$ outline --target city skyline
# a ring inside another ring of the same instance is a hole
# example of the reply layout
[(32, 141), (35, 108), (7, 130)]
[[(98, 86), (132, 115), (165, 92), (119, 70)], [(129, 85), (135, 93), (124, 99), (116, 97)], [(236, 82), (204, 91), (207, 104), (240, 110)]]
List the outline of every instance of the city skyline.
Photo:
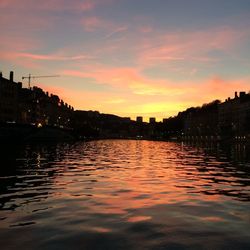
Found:
[(159, 120), (174, 115), (192, 106), (197, 106), (215, 99), (222, 100), (236, 91), (248, 91), (250, 86), (249, 60), (250, 24), (250, 2), (246, 1), (199, 1), (154, 1), (140, 0), (135, 3), (129, 0), (116, 0), (70, 1), (54, 0), (39, 4), (31, 0), (18, 1), (14, 0), (5, 0), (0, 3), (1, 36), (0, 47), (0, 69), (7, 78), (9, 70), (15, 70), (15, 81), (21, 81), (22, 76), (59, 74), (60, 78), (39, 79), (31, 83), (51, 92), (56, 93), (76, 109), (87, 110), (97, 110), (103, 113), (110, 113), (125, 117), (129, 115), (133, 120), (137, 116), (143, 116), (146, 120), (150, 117), (155, 117)]

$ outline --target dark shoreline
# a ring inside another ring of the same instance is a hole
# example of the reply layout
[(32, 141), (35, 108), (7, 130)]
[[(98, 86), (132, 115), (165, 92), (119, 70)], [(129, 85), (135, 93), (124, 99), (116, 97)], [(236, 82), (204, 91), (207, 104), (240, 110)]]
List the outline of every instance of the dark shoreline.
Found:
[(47, 143), (70, 142), (84, 141), (103, 140), (107, 139), (126, 140), (142, 140), (155, 141), (178, 142), (183, 142), (188, 144), (199, 145), (205, 145), (220, 144), (225, 145), (229, 144), (250, 145), (250, 140), (238, 140), (231, 138), (216, 138), (208, 136), (204, 137), (174, 137), (166, 138), (143, 136), (128, 136), (126, 137), (118, 135), (117, 136), (111, 135), (113, 136), (82, 136), (72, 129), (55, 127), (49, 126), (39, 127), (32, 125), (11, 123), (7, 124), (4, 124), (0, 124), (0, 144), (10, 143), (11, 144), (26, 143), (30, 143), (32, 142), (37, 143), (42, 142)]
[(14, 143), (37, 142), (50, 142), (56, 141), (54, 142), (73, 141), (77, 139), (74, 137), (73, 130), (71, 129), (60, 128), (54, 127), (46, 126), (39, 128), (33, 125), (19, 124), (12, 123), (14, 124), (1, 124), (0, 129), (0, 143), (4, 142), (5, 143)]

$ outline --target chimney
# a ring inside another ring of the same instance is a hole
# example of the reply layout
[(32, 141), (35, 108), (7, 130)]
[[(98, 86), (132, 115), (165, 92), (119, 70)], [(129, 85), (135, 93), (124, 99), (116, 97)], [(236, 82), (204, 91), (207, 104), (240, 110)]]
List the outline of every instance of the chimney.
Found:
[(235, 93), (235, 98), (238, 98), (238, 94), (236, 90)]
[(10, 82), (13, 82), (14, 76), (14, 72), (12, 71), (10, 71), (10, 80), (9, 78)]

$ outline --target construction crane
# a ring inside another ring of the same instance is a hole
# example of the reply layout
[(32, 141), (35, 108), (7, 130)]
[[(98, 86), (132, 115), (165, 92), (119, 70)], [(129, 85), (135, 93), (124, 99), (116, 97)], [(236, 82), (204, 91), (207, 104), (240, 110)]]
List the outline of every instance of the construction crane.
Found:
[(54, 77), (58, 77), (61, 75), (54, 75), (40, 76), (32, 76), (30, 73), (28, 76), (24, 76), (23, 75), (22, 80), (24, 79), (28, 79), (28, 86), (30, 89), (31, 85), (30, 87), (31, 79), (39, 78)]

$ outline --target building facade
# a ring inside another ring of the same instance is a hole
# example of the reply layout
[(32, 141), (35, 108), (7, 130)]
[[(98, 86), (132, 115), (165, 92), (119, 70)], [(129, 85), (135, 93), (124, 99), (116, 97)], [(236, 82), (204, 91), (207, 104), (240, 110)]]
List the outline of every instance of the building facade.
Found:
[(36, 87), (30, 88), (22, 88), (22, 83), (18, 82), (19, 83), (14, 82), (14, 76), (13, 72), (10, 72), (10, 78), (8, 79), (4, 78), (0, 73), (0, 122), (5, 123), (31, 124), (33, 125), (42, 126), (46, 125), (60, 127), (70, 127), (74, 108), (67, 104), (56, 95), (51, 94), (50, 96), (48, 92), (44, 92), (41, 88)]

